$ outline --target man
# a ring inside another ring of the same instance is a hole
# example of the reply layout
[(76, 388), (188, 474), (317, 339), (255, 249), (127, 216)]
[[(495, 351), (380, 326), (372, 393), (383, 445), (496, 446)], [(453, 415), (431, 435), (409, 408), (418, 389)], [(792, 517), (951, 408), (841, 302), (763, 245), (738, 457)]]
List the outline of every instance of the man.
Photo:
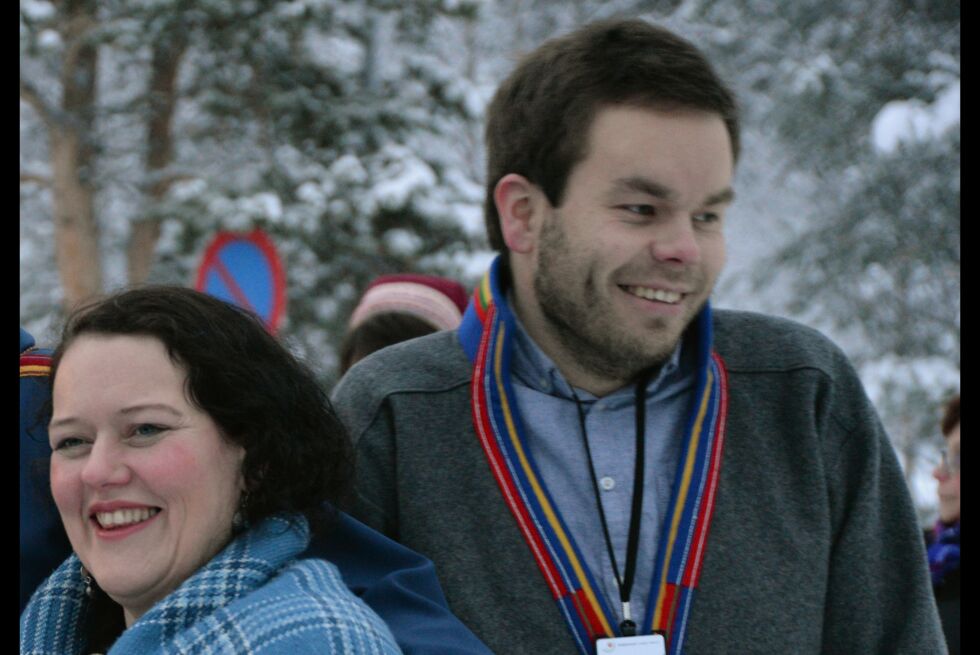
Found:
[(596, 653), (630, 645), (632, 653), (659, 653), (649, 634), (663, 635), (669, 653), (931, 653), (943, 650), (913, 507), (894, 453), (850, 364), (839, 349), (814, 331), (785, 320), (738, 312), (712, 312), (708, 299), (724, 262), (723, 226), (739, 144), (735, 101), (697, 48), (669, 32), (637, 20), (590, 25), (531, 53), (499, 88), (488, 111), (486, 219), (491, 243), (500, 252), (457, 330), (424, 337), (377, 352), (354, 367), (335, 389), (335, 403), (358, 445), (359, 518), (433, 560), (453, 611), (496, 653)]

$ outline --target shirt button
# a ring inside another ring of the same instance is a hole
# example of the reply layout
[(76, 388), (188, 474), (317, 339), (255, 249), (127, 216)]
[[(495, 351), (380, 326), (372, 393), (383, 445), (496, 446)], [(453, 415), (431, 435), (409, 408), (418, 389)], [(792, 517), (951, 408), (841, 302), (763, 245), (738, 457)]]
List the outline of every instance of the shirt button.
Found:
[(602, 489), (608, 491), (612, 490), (615, 486), (615, 480), (612, 478), (607, 476), (600, 479), (600, 485)]

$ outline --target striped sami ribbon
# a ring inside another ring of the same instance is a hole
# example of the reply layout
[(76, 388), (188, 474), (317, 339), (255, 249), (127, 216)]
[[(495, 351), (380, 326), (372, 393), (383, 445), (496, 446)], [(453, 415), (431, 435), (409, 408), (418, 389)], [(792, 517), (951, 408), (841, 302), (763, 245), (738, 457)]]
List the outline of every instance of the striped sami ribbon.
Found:
[[(605, 600), (546, 487), (531, 456), (510, 381), (511, 336), (516, 326), (499, 287), (499, 257), (477, 288), (459, 331), (461, 343), (474, 365), (471, 387), (471, 407), (475, 428), (497, 484), (582, 654), (592, 654), (596, 638), (618, 635), (618, 621)], [(699, 370), (695, 396), (697, 401), (687, 424), (687, 434), (674, 483), (671, 502), (658, 547), (647, 612), (640, 627), (643, 633), (664, 632), (670, 654), (681, 654), (693, 595), (701, 571), (719, 477), (727, 404), (727, 379), (722, 359), (711, 351), (709, 307), (696, 319), (699, 333)]]
[(50, 355), (38, 352), (33, 352), (29, 351), (20, 355), (20, 377), (43, 377), (50, 375), (51, 359)]

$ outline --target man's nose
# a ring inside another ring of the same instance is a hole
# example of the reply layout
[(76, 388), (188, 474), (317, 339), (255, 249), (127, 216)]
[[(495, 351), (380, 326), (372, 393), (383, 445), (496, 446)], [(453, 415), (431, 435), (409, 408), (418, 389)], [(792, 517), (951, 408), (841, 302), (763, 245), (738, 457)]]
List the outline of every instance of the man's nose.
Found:
[(657, 261), (689, 264), (697, 262), (700, 257), (700, 246), (697, 240), (692, 219), (688, 215), (676, 214), (654, 226), (654, 231), (650, 238), (650, 248), (652, 255)]

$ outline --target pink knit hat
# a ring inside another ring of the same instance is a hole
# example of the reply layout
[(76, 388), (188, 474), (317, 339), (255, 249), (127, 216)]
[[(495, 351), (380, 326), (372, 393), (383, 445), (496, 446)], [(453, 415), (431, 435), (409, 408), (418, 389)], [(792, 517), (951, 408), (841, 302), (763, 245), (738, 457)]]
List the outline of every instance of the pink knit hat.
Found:
[(459, 325), (468, 300), (466, 291), (460, 283), (446, 278), (420, 274), (395, 274), (380, 276), (371, 282), (349, 319), (349, 328), (353, 329), (374, 315), (391, 312), (404, 313), (418, 317), (441, 330), (453, 329)]

